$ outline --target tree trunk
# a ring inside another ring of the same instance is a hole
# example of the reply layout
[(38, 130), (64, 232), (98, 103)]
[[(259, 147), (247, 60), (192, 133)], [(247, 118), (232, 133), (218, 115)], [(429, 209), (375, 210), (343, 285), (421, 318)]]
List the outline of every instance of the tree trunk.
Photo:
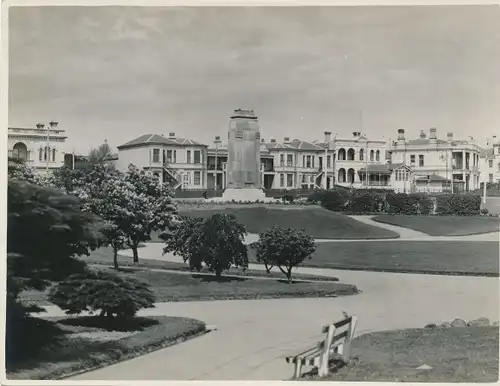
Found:
[(138, 249), (138, 245), (135, 245), (131, 248), (133, 252), (133, 261), (134, 263), (138, 263), (139, 262)]
[(118, 254), (118, 250), (116, 246), (113, 246), (113, 257), (114, 269), (118, 270), (119, 266), (118, 265), (118, 257), (117, 259)]
[(217, 279), (220, 279), (222, 276), (222, 269), (218, 268), (216, 268), (215, 271), (215, 275)]
[(266, 264), (268, 263), (264, 263), (266, 272), (269, 274), (270, 274), (270, 272), (273, 266), (271, 265)]
[(291, 284), (292, 282), (292, 269), (290, 266), (287, 271), (287, 275), (286, 273), (288, 279), (288, 283)]

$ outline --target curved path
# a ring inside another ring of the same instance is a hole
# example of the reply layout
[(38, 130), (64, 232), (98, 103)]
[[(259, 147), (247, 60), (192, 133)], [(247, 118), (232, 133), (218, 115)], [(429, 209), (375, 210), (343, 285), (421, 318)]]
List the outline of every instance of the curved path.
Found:
[[(335, 298), (251, 300), (165, 303), (158, 303), (154, 309), (144, 311), (140, 315), (165, 315), (190, 317), (202, 320), (208, 324), (217, 326), (218, 330), (184, 343), (124, 362), (70, 378), (74, 380), (284, 380), (292, 375), (292, 366), (285, 363), (285, 356), (307, 348), (321, 338), (320, 329), (322, 325), (340, 318), (342, 310), (359, 316), (357, 335), (372, 331), (402, 328), (421, 327), (428, 323), (437, 323), (457, 317), (468, 320), (483, 316), (497, 321), (499, 317), (499, 278), (438, 276), (427, 275), (345, 271), (309, 268), (301, 268), (296, 272), (338, 277), (341, 282), (355, 284), (364, 292), (358, 295)], [(162, 244), (150, 244), (141, 250), (141, 258), (160, 258)], [(61, 315), (60, 309), (48, 306), (49, 315)], [(164, 255), (164, 259), (179, 259)], [(263, 269), (257, 265), (253, 269)]]

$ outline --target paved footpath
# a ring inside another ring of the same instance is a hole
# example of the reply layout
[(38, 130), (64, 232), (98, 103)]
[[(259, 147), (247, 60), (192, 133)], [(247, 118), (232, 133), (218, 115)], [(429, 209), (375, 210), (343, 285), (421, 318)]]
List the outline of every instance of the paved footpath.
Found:
[[(321, 339), (320, 329), (322, 325), (339, 319), (344, 311), (359, 316), (357, 335), (367, 332), (400, 328), (422, 327), (428, 323), (437, 323), (457, 317), (468, 320), (484, 316), (494, 320), (499, 320), (499, 278), (464, 277), (346, 271), (311, 268), (302, 268), (296, 272), (338, 277), (341, 282), (355, 284), (364, 292), (358, 295), (335, 298), (253, 300), (242, 300), (198, 302), (160, 303), (139, 315), (164, 315), (192, 317), (217, 326), (218, 330), (184, 343), (124, 362), (74, 377), (70, 380), (283, 380), (291, 377), (292, 369), (284, 360), (286, 355), (297, 353)], [(161, 258), (161, 244), (148, 244), (141, 252), (141, 258)], [(49, 315), (61, 315), (59, 308), (49, 307)], [(162, 259), (175, 259), (171, 255)], [(250, 268), (262, 269), (259, 265)]]

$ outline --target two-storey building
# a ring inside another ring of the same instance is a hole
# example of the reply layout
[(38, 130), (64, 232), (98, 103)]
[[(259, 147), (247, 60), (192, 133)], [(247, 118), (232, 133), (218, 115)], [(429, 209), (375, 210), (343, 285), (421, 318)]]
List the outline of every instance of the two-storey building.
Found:
[(126, 171), (130, 164), (147, 171), (158, 178), (162, 182), (171, 184), (174, 188), (193, 189), (206, 189), (207, 184), (206, 173), (206, 168), (207, 146), (192, 140), (178, 137), (174, 133), (170, 133), (168, 138), (161, 134), (144, 134), (122, 145), (117, 147), (119, 152), (116, 162), (117, 169), (121, 171)]
[(64, 154), (63, 147), (67, 138), (65, 134), (65, 130), (60, 128), (57, 121), (51, 121), (47, 126), (42, 123), (37, 123), (35, 128), (8, 127), (8, 156), (23, 161), (36, 172), (47, 172), (63, 166), (64, 164)]
[(487, 143), (485, 148), (481, 149), (480, 160), (480, 182), (496, 183), (500, 183), (500, 142), (495, 135), (494, 137), (488, 139)]
[(425, 131), (421, 131), (419, 138), (406, 140), (404, 129), (399, 129), (397, 141), (392, 142), (390, 149), (391, 162), (402, 164), (411, 168), (414, 178), (412, 191), (471, 191), (479, 188), (480, 164), (480, 148), (471, 140), (455, 140), (451, 132), (447, 133), (446, 140), (437, 138), (437, 128), (430, 128), (428, 139)]

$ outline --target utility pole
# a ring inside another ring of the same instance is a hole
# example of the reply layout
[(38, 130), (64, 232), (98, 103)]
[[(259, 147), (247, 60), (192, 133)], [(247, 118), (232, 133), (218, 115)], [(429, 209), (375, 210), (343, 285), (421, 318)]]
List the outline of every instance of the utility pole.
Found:
[(220, 141), (220, 136), (216, 136), (214, 141), (215, 147), (215, 174), (215, 179), (214, 196), (217, 197), (217, 192), (218, 174), (218, 145), (220, 144), (221, 140)]

